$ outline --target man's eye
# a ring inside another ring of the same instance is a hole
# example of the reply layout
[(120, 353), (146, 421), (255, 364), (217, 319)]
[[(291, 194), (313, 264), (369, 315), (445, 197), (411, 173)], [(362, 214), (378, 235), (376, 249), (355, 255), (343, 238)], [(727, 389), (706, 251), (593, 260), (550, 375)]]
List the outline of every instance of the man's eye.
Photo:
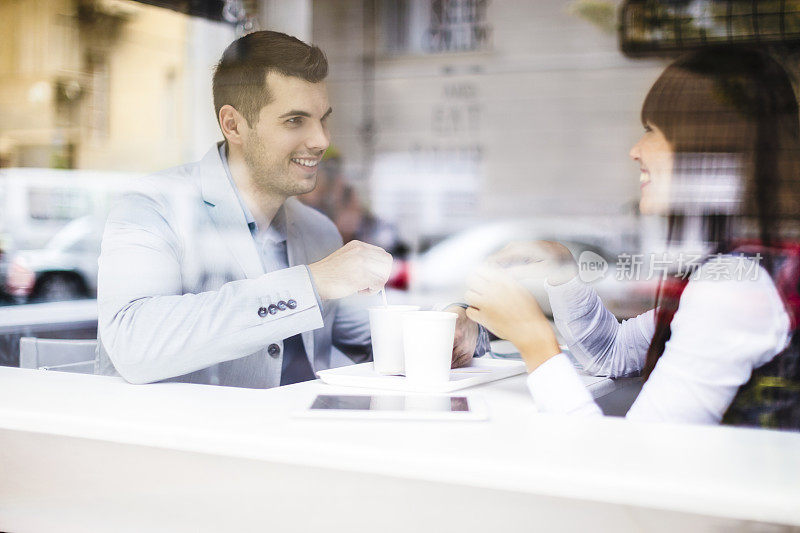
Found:
[(292, 125), (298, 125), (302, 123), (303, 118), (301, 117), (294, 117), (287, 120), (286, 123)]

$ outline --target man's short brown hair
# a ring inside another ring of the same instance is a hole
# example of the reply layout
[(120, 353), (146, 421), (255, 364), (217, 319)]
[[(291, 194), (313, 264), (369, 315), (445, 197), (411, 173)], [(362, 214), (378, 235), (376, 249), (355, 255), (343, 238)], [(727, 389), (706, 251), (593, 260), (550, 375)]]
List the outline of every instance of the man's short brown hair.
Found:
[(292, 76), (314, 83), (320, 82), (326, 77), (328, 69), (327, 59), (320, 48), (305, 43), (296, 38), (283, 33), (271, 31), (257, 31), (239, 38), (227, 47), (215, 69), (213, 77), (213, 97), (217, 119), (222, 106), (230, 105), (243, 115), (251, 127), (257, 123), (260, 109), (272, 99), (265, 81), (267, 73), (273, 71), (288, 76)]

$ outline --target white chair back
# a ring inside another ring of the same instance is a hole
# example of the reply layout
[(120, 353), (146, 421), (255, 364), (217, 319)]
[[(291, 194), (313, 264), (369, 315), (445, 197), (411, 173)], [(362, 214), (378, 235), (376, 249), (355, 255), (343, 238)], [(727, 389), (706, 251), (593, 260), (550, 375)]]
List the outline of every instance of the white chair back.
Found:
[(42, 339), (31, 337), (22, 337), (20, 341), (20, 368), (28, 368), (92, 374), (94, 367), (95, 352), (97, 344), (97, 340), (80, 340)]

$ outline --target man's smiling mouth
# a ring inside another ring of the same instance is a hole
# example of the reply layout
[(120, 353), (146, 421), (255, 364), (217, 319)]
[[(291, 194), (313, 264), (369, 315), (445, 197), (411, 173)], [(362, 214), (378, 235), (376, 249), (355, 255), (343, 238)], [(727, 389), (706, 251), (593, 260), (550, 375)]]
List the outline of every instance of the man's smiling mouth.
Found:
[(292, 158), (291, 161), (298, 164), (303, 166), (312, 168), (317, 166), (319, 162), (319, 159)]

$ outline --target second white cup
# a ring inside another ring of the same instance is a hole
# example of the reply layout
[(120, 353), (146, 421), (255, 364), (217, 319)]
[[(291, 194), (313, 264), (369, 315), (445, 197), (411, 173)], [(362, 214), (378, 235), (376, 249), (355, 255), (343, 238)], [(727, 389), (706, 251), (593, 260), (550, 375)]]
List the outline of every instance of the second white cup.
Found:
[(402, 315), (403, 327), (403, 342), (405, 358), (405, 374), (409, 382), (425, 385), (434, 385), (449, 382), (456, 322), (458, 315), (450, 312), (424, 311), (419, 311)]
[(402, 321), (401, 317), (406, 313), (419, 311), (420, 307), (411, 305), (391, 305), (387, 307), (382, 306), (369, 308), (369, 316), (373, 350), (374, 368), (377, 373), (388, 375), (404, 374), (404, 357)]

